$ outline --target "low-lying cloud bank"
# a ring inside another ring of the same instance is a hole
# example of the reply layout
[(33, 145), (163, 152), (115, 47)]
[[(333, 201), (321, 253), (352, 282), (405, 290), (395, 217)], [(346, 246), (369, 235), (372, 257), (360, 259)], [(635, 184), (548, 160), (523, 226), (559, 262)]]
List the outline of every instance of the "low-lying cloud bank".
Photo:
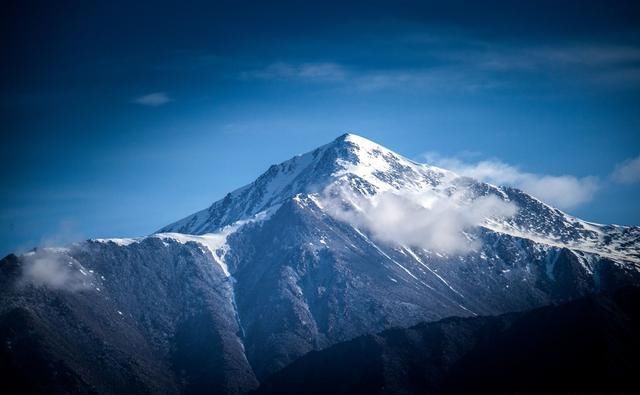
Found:
[(513, 216), (517, 210), (516, 205), (501, 200), (494, 196), (485, 196), (472, 201), (464, 200), (462, 193), (449, 197), (443, 197), (432, 191), (426, 191), (418, 193), (383, 192), (367, 198), (339, 188), (331, 188), (323, 193), (322, 202), (330, 215), (339, 220), (352, 224), (358, 228), (366, 230), (378, 241), (396, 245), (414, 247), (447, 254), (466, 253), (476, 250), (481, 246), (478, 241), (468, 238), (465, 233), (482, 224), (487, 218), (506, 217)]

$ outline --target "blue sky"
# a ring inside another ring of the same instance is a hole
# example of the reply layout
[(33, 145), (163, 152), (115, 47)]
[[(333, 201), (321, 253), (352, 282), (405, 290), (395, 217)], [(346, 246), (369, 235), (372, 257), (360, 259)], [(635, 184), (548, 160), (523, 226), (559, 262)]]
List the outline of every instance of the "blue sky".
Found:
[(449, 2), (445, 5), (431, 2), (223, 2), (104, 2), (100, 5), (69, 1), (65, 5), (24, 1), (6, 4), (0, 23), (3, 57), (0, 97), (3, 160), (0, 205), (0, 255), (42, 244), (92, 237), (144, 235), (212, 203), (227, 192), (252, 181), (272, 164), (312, 149), (351, 130), (415, 160), (427, 160), (499, 182), (504, 181), (544, 195), (552, 188), (562, 209), (590, 221), (640, 225), (640, 159), (640, 118), (638, 114), (640, 91), (640, 9), (631, 2)]

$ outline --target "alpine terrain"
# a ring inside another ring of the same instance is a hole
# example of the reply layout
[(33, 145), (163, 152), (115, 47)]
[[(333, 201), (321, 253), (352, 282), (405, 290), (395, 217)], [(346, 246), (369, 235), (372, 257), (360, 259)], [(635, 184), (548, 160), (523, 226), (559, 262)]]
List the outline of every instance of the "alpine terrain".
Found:
[[(328, 144), (271, 167), (250, 184), (235, 190), (205, 209), (169, 225), (148, 236), (134, 239), (94, 239), (59, 248), (39, 248), (21, 255), (8, 255), (0, 263), (0, 370), (4, 379), (28, 392), (116, 393), (244, 393), (257, 388), (261, 382), (278, 383), (269, 377), (311, 351), (397, 327), (407, 328), (451, 317), (493, 316), (529, 310), (640, 284), (640, 228), (590, 223), (569, 215), (517, 189), (487, 184), (434, 166), (416, 163), (356, 134), (345, 134)], [(515, 321), (520, 315), (507, 315), (502, 318), (469, 320), (471, 327)], [(419, 326), (414, 332), (437, 327)]]

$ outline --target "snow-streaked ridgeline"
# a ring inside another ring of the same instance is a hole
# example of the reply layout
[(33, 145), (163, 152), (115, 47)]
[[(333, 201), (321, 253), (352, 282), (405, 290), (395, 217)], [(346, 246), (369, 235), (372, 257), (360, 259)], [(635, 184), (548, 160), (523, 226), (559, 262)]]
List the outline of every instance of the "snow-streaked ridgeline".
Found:
[[(60, 359), (60, 371), (73, 377), (76, 386), (123, 391), (120, 382), (135, 376), (136, 388), (171, 392), (212, 388), (228, 393), (239, 393), (256, 387), (258, 382), (311, 350), (320, 349), (357, 336), (399, 326), (405, 327), (450, 316), (490, 315), (525, 310), (631, 284), (640, 284), (640, 228), (596, 224), (577, 219), (519, 190), (480, 182), (443, 169), (411, 161), (362, 137), (348, 133), (315, 150), (271, 167), (252, 183), (230, 193), (207, 208), (163, 228), (150, 236), (133, 239), (96, 239), (57, 249), (41, 249), (19, 256), (9, 256), (0, 264), (3, 320), (22, 323), (52, 346), (38, 352)], [(82, 348), (98, 349), (97, 355), (77, 353)], [(90, 372), (82, 367), (88, 364), (97, 367)]]

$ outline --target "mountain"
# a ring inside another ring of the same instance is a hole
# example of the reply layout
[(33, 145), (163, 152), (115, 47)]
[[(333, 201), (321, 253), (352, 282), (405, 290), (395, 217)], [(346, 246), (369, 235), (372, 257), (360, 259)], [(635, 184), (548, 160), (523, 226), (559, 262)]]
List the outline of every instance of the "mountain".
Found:
[[(171, 239), (147, 238), (131, 245), (89, 241), (77, 244), (67, 249), (40, 249), (20, 257), (11, 255), (0, 261), (0, 340), (0, 372), (6, 387), (19, 389), (19, 393), (208, 393), (228, 394), (244, 393), (258, 384), (245, 355), (236, 314), (232, 285), (219, 267), (212, 265), (211, 255), (195, 243), (181, 243)], [(38, 282), (35, 270), (65, 281)]]
[[(229, 194), (206, 209), (167, 226), (150, 236), (134, 239), (94, 239), (61, 248), (38, 249), (20, 256), (11, 255), (0, 261), (0, 370), (34, 391), (55, 388), (61, 392), (242, 393), (310, 351), (394, 327), (405, 327), (455, 316), (462, 317), (522, 311), (640, 283), (640, 228), (594, 224), (572, 217), (519, 190), (483, 183), (436, 167), (416, 163), (362, 137), (347, 133), (321, 148), (271, 167), (252, 183)], [(35, 371), (43, 380), (32, 382), (24, 372)]]
[[(160, 230), (192, 234), (218, 233), (227, 239), (217, 255), (232, 273), (247, 355), (258, 377), (262, 378), (307, 352), (366, 333), (376, 332), (392, 326), (406, 326), (451, 316), (486, 315), (525, 310), (638, 281), (639, 244), (640, 229), (592, 224), (572, 217), (516, 189), (489, 185), (431, 166), (416, 163), (359, 136), (347, 134), (327, 145), (272, 167), (254, 182), (229, 194), (208, 208)], [(482, 242), (477, 250), (461, 254), (449, 254), (410, 246), (379, 242), (364, 229), (336, 218), (328, 206), (325, 192), (336, 188), (349, 192), (346, 199), (360, 204), (386, 192), (428, 193), (444, 200), (452, 199), (455, 193), (463, 193), (466, 201), (491, 196), (517, 205), (518, 212), (510, 218), (490, 219), (467, 235)]]
[(640, 227), (605, 226), (578, 220), (514, 188), (498, 187), (477, 181), (434, 166), (416, 163), (362, 137), (352, 134), (344, 134), (334, 141), (313, 151), (272, 166), (252, 183), (230, 193), (207, 208), (163, 228), (158, 232), (175, 232), (187, 234), (204, 234), (218, 232), (226, 226), (233, 226), (265, 213), (272, 212), (285, 202), (295, 198), (309, 198), (317, 205), (320, 192), (334, 185), (345, 187), (360, 196), (369, 196), (389, 191), (418, 192), (429, 191), (447, 197), (454, 191), (462, 189), (474, 198), (491, 194), (503, 200), (515, 202), (520, 209), (514, 217), (500, 223), (489, 223), (484, 226), (494, 231), (587, 252), (591, 252), (627, 260), (640, 261), (640, 248), (637, 243), (640, 238)]
[(502, 393), (554, 391), (563, 392), (603, 390), (637, 392), (636, 368), (640, 362), (640, 342), (636, 335), (640, 329), (640, 288), (625, 288), (612, 293), (586, 297), (557, 306), (547, 306), (526, 312), (487, 317), (448, 318), (434, 323), (425, 323), (406, 329), (391, 329), (378, 334), (367, 335), (317, 351), (311, 352), (265, 380), (256, 394), (371, 394)]

